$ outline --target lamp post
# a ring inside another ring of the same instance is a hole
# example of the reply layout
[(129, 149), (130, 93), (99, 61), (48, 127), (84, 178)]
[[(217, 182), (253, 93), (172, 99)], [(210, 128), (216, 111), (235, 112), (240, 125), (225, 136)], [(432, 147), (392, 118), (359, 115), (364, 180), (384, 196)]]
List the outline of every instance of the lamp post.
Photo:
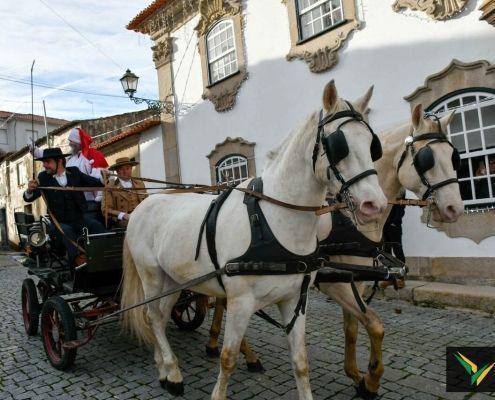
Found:
[(175, 110), (173, 102), (169, 101), (162, 101), (158, 100), (135, 97), (134, 94), (136, 94), (139, 77), (132, 72), (128, 68), (125, 73), (120, 80), (124, 91), (135, 104), (147, 103), (147, 108), (158, 112), (162, 112), (173, 115)]

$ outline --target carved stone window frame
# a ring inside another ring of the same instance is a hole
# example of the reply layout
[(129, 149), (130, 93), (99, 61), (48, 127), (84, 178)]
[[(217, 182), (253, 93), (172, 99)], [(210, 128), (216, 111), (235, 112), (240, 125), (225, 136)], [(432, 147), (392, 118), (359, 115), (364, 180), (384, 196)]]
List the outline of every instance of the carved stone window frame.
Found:
[(409, 9), (412, 11), (418, 11), (426, 13), (428, 17), (434, 20), (446, 20), (452, 18), (463, 10), (469, 0), (395, 0), (392, 7), (395, 12), (401, 12), (405, 9)]
[[(213, 103), (217, 112), (222, 112), (230, 110), (235, 105), (237, 93), (248, 76), (246, 62), (244, 38), (244, 25), (242, 11), (242, 6), (240, 0), (201, 0), (199, 4), (200, 21), (196, 27), (198, 38), (198, 49), (201, 60), (203, 84), (203, 99), (208, 99)], [(219, 21), (229, 19), (233, 24), (238, 71), (212, 84), (210, 82), (209, 64), (206, 39), (209, 32)]]
[(240, 137), (235, 138), (227, 137), (223, 142), (216, 144), (214, 149), (207, 155), (209, 161), (212, 186), (215, 185), (217, 181), (216, 167), (221, 161), (230, 156), (237, 155), (243, 156), (247, 159), (248, 169), (248, 174), (251, 178), (256, 176), (255, 154), (254, 149), (256, 143), (247, 141)]
[(354, 31), (362, 28), (363, 24), (359, 19), (359, 15), (356, 0), (342, 0), (344, 16), (344, 21), (314, 36), (304, 39), (300, 38), (299, 18), (296, 0), (281, 0), (287, 6), (291, 43), (291, 48), (285, 59), (289, 61), (298, 59), (306, 62), (311, 72), (318, 73), (324, 72), (332, 68), (338, 61), (338, 51), (349, 36)]
[[(495, 64), (490, 64), (486, 59), (467, 63), (453, 59), (449, 65), (439, 72), (426, 77), (424, 84), (416, 89), (410, 94), (403, 98), (410, 103), (411, 111), (416, 105), (422, 104), (426, 110), (433, 106), (453, 93), (469, 89), (475, 90), (481, 88), (495, 89)], [(475, 213), (463, 214), (456, 223), (439, 223), (430, 221), (430, 225), (450, 237), (466, 237), (479, 244), (484, 239), (495, 235), (495, 212)], [(422, 221), (426, 224), (428, 210), (423, 210)]]

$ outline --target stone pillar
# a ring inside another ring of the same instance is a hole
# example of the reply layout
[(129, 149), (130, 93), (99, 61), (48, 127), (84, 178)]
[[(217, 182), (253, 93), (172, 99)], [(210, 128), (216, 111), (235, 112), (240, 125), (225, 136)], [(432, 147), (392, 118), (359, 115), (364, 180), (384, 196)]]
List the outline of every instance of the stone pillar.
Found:
[[(153, 60), (157, 69), (159, 92), (159, 99), (163, 101), (175, 101), (173, 94), (174, 93), (173, 70), (172, 64), (173, 56), (173, 39), (168, 32), (161, 35), (153, 35), (152, 39), (154, 40), (155, 44), (152, 48), (153, 52)], [(166, 181), (180, 182), (180, 169), (176, 120), (174, 115), (163, 113), (161, 115), (161, 124), (163, 139)]]

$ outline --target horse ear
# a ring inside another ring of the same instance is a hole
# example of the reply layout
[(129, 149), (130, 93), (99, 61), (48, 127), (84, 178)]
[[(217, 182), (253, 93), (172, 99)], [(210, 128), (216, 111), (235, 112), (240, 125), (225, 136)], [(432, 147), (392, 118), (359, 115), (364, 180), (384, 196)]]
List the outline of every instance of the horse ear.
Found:
[(325, 110), (325, 111), (329, 112), (333, 110), (337, 103), (338, 99), (338, 95), (336, 87), (333, 79), (325, 86), (323, 94), (323, 106)]
[(369, 102), (373, 94), (374, 86), (373, 84), (362, 97), (358, 99), (354, 102), (355, 106), (361, 113), (365, 113), (367, 111)]
[(421, 124), (423, 120), (423, 108), (422, 104), (419, 104), (415, 106), (412, 112), (412, 123), (414, 129), (418, 128)]
[(440, 124), (443, 132), (446, 132), (447, 130), (448, 125), (452, 122), (452, 120), (455, 114), (455, 110), (452, 110), (451, 112), (440, 118)]

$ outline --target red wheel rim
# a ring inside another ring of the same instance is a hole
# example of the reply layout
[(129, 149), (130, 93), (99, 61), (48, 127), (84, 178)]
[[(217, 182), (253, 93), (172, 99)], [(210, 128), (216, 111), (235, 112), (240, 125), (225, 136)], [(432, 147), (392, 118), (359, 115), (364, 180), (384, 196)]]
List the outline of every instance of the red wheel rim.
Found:
[(25, 290), (23, 290), (22, 295), (22, 307), (23, 319), (26, 330), (26, 331), (29, 330), (31, 324), (30, 323), (31, 312), (28, 292)]
[(43, 315), (42, 328), (43, 340), (45, 344), (47, 353), (50, 359), (56, 364), (60, 362), (62, 358), (63, 354), (63, 346), (65, 335), (60, 319), (58, 312), (53, 309), (47, 313)]

